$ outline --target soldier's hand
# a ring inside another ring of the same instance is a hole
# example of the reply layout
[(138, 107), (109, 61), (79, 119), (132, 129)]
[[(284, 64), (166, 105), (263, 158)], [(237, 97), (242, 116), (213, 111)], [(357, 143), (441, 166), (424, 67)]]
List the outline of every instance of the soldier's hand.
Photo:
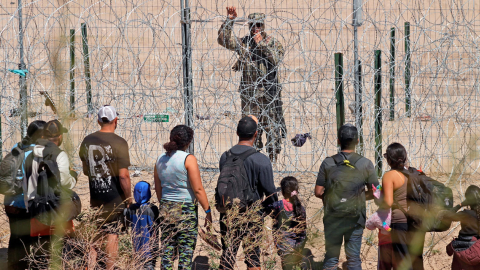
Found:
[(263, 36), (262, 36), (261, 32), (258, 32), (256, 35), (255, 33), (254, 40), (257, 44), (263, 40)]
[(231, 20), (235, 19), (237, 16), (236, 7), (235, 7), (231, 6), (233, 7), (229, 7), (225, 8), (227, 9), (227, 17)]

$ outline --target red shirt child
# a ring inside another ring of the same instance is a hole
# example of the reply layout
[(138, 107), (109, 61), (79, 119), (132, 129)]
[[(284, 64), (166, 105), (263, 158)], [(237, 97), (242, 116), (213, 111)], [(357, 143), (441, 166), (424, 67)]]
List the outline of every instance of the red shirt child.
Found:
[(386, 231), (382, 229), (377, 229), (379, 230), (378, 237), (379, 244), (378, 253), (378, 269), (381, 270), (389, 270), (393, 269), (394, 258), (393, 257), (393, 248), (392, 244), (391, 233)]

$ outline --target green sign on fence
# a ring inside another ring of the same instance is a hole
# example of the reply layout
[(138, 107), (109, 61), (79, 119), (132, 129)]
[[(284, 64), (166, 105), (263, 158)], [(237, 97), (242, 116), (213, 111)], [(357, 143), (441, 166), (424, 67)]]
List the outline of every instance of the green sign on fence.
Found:
[(145, 114), (143, 117), (144, 121), (147, 122), (169, 122), (169, 115), (167, 114)]

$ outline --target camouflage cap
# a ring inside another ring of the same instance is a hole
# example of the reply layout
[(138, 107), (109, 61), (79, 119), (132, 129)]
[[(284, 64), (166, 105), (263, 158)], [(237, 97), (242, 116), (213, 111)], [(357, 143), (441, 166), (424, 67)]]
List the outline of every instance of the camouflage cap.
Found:
[(253, 13), (248, 16), (249, 23), (260, 23), (264, 24), (264, 19), (265, 21), (266, 15), (263, 13)]

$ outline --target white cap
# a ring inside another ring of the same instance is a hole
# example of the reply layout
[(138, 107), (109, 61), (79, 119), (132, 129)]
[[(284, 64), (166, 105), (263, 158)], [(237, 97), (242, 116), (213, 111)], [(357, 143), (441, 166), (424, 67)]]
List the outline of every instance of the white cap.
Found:
[(98, 112), (98, 121), (103, 122), (110, 122), (114, 120), (119, 115), (116, 111), (114, 107), (109, 105), (105, 105), (101, 107)]

